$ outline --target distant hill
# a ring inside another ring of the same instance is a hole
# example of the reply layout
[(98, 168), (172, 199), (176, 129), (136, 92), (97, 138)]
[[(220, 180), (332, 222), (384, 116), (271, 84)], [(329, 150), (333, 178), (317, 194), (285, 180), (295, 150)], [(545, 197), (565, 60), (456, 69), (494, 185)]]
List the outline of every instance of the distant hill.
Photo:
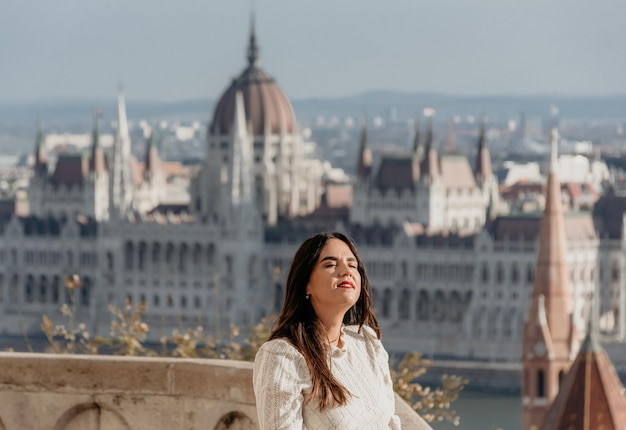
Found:
[[(600, 119), (626, 121), (626, 95), (614, 96), (570, 96), (548, 95), (526, 96), (463, 96), (434, 93), (411, 93), (383, 90), (376, 90), (345, 97), (293, 99), (292, 102), (300, 123), (304, 125), (310, 124), (318, 115), (343, 117), (348, 116), (359, 117), (365, 113), (368, 117), (379, 116), (387, 118), (393, 108), (399, 119), (414, 118), (426, 106), (436, 108), (438, 119), (445, 119), (455, 115), (479, 115), (483, 111), (494, 120), (503, 120), (523, 113), (529, 115), (549, 116), (551, 105), (558, 106), (561, 118), (586, 119)], [(27, 126), (34, 123), (39, 116), (46, 125), (73, 126), (83, 126), (91, 122), (91, 113), (96, 109), (103, 110), (106, 118), (115, 118), (116, 100), (113, 96), (106, 100), (47, 100), (16, 103), (0, 103), (0, 127)], [(153, 120), (168, 119), (209, 121), (215, 101), (209, 98), (171, 102), (141, 101), (126, 100), (129, 119), (144, 119)]]

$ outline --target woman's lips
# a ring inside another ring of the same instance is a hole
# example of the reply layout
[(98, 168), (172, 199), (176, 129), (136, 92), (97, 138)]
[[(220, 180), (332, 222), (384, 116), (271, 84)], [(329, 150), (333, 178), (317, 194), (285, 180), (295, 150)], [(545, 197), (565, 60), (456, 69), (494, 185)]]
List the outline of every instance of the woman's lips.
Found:
[(345, 282), (341, 282), (338, 286), (340, 288), (344, 288), (355, 289), (355, 288), (354, 284), (348, 281), (343, 281)]

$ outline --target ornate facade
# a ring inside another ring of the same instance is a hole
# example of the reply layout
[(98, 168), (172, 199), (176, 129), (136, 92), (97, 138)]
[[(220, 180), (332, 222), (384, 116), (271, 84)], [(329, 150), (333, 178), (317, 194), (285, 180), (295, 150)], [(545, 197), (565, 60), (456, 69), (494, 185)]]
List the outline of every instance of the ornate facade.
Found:
[[(222, 94), (208, 127), (206, 157), (201, 172), (192, 183), (190, 208), (178, 214), (156, 210), (162, 185), (157, 152), (150, 144), (143, 164), (131, 157), (123, 94), (118, 95), (118, 128), (111, 162), (103, 157), (95, 121), (91, 157), (61, 158), (50, 175), (40, 137), (37, 141), (34, 174), (29, 193), (32, 212), (28, 218), (14, 217), (0, 227), (0, 334), (40, 333), (41, 314), (58, 315), (58, 306), (66, 300), (62, 276), (77, 273), (84, 285), (73, 293), (78, 314), (96, 333), (107, 334), (111, 318), (107, 305), (146, 302), (153, 340), (176, 329), (202, 324), (207, 331), (218, 333), (234, 323), (244, 330), (279, 307), (289, 263), (300, 241), (321, 229), (341, 229), (352, 236), (361, 250), (373, 286), (375, 305), (390, 351), (420, 351), (430, 356), (490, 360), (518, 361), (521, 356), (525, 317), (533, 299), (539, 236), (539, 217), (496, 216), (499, 198), (482, 129), (474, 168), (464, 157), (436, 154), (431, 127), (422, 146), (418, 134), (411, 154), (385, 157), (374, 167), (364, 129), (350, 214), (324, 218), (315, 210), (322, 200), (321, 171), (302, 155), (302, 140), (290, 102), (277, 85), (259, 66), (255, 31), (251, 32), (246, 68)], [(564, 258), (568, 263), (572, 326), (583, 329), (587, 316), (586, 295), (595, 288), (602, 336), (622, 342), (626, 336), (626, 294), (623, 223), (626, 204), (623, 198), (605, 197), (596, 206), (596, 213), (564, 213)]]

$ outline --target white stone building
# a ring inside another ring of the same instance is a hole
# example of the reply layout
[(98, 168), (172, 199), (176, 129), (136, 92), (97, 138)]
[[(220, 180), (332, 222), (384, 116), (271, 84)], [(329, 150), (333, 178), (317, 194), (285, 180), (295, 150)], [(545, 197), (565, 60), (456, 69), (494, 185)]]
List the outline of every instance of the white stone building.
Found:
[[(383, 158), (375, 172), (364, 131), (350, 212), (321, 211), (323, 165), (302, 157), (302, 140), (291, 104), (279, 87), (259, 66), (255, 35), (251, 32), (247, 67), (229, 86), (218, 103), (207, 131), (207, 156), (201, 172), (192, 182), (191, 203), (185, 211), (160, 211), (158, 156), (150, 144), (143, 164), (131, 158), (123, 95), (118, 96), (118, 125), (112, 162), (106, 162), (99, 146), (96, 122), (91, 157), (61, 158), (50, 175), (38, 137), (34, 177), (29, 192), (32, 211), (30, 217), (13, 216), (0, 222), (0, 335), (39, 334), (42, 314), (59, 317), (58, 307), (67, 300), (62, 277), (78, 273), (84, 285), (73, 292), (78, 317), (95, 332), (108, 336), (109, 305), (123, 306), (126, 301), (146, 303), (153, 341), (174, 330), (202, 324), (208, 333), (220, 333), (234, 323), (244, 330), (280, 307), (286, 273), (295, 250), (305, 238), (321, 230), (338, 229), (351, 234), (363, 255), (374, 291), (375, 304), (388, 348), (393, 352), (417, 350), (430, 356), (512, 361), (520, 358), (523, 324), (531, 294), (537, 247), (539, 217), (497, 217), (499, 195), (483, 137), (479, 142), (475, 167), (459, 156), (438, 156), (429, 130), (424, 150), (417, 139), (412, 154)], [(624, 342), (626, 335), (626, 292), (624, 232), (625, 197), (602, 197), (591, 213), (569, 213), (564, 218), (576, 325), (582, 325), (587, 313), (585, 296), (597, 290), (597, 313), (606, 337)]]

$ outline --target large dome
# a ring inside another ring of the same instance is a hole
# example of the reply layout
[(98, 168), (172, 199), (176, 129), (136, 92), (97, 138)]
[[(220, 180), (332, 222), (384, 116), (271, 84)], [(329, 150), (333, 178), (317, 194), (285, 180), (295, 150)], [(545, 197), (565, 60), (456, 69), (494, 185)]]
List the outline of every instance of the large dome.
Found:
[(251, 123), (253, 135), (291, 133), (296, 130), (296, 121), (294, 111), (288, 98), (271, 77), (266, 74), (258, 65), (258, 50), (253, 26), (248, 49), (248, 65), (239, 77), (235, 78), (217, 103), (209, 129), (209, 135), (229, 135), (233, 121), (236, 93), (240, 90), (244, 100), (246, 120)]

